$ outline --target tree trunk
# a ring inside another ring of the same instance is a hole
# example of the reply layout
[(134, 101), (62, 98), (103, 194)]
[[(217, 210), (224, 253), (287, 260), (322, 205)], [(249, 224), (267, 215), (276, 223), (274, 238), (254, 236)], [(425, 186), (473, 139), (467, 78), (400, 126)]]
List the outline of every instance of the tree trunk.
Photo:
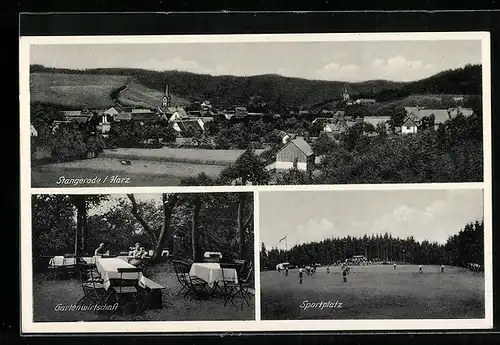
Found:
[(87, 250), (88, 239), (87, 222), (87, 206), (84, 198), (82, 202), (79, 206), (79, 210), (78, 212), (81, 216), (80, 220), (81, 222), (81, 247), (80, 254), (83, 255), (87, 254), (86, 250)]
[[(164, 239), (169, 236), (172, 237), (170, 226), (173, 211), (178, 200), (178, 194), (162, 194), (163, 208), (163, 223), (158, 237), (148, 224), (143, 218), (139, 211), (137, 203), (133, 194), (126, 194), (132, 203), (132, 213), (137, 220), (142, 226), (146, 233), (151, 237), (155, 244), (155, 247), (152, 259), (155, 260), (160, 257), (163, 249)], [(173, 246), (168, 249), (173, 251)]]
[(173, 245), (173, 233), (170, 227), (172, 217), (174, 208), (178, 201), (178, 197), (175, 193), (170, 195), (164, 193), (162, 194), (163, 208), (163, 223), (161, 228), (160, 233), (157, 239), (156, 245), (152, 259), (155, 260), (161, 256), (161, 253), (164, 247), (165, 238), (167, 243), (167, 248), (171, 253), (174, 250)]
[(145, 231), (151, 238), (153, 242), (157, 243), (157, 237), (153, 230), (151, 228), (143, 218), (139, 211), (137, 203), (133, 194), (127, 194), (127, 196), (132, 203), (132, 208), (131, 212), (132, 214), (141, 225)]
[(198, 230), (199, 216), (201, 208), (201, 198), (196, 194), (193, 198), (193, 207), (194, 205), (192, 216), (192, 229), (191, 234), (192, 254), (192, 258), (194, 262), (199, 261), (200, 257), (198, 242)]
[(77, 222), (76, 227), (75, 246), (74, 253), (76, 257), (84, 253), (85, 247), (86, 237), (85, 228), (86, 216), (86, 212), (85, 195), (75, 195), (72, 197), (72, 201), (76, 209), (77, 214), (76, 216)]
[(246, 200), (245, 195), (244, 193), (239, 193), (239, 200), (238, 207), (237, 220), (239, 236), (239, 253), (240, 259), (244, 259), (246, 257), (245, 234), (245, 229), (244, 212)]

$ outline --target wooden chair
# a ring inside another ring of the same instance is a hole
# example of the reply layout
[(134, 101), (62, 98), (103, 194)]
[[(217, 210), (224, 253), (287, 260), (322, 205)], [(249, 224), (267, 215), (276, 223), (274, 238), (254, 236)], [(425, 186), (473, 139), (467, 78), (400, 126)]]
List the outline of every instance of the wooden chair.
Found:
[[(137, 299), (139, 293), (138, 288), (140, 275), (143, 271), (139, 268), (135, 267), (131, 267), (129, 268), (117, 268), (118, 273), (120, 273), (120, 279), (114, 281), (113, 286), (113, 292), (114, 292), (122, 312), (125, 305), (123, 302), (125, 297), (129, 295), (132, 296), (133, 301), (137, 311), (138, 310), (141, 309), (141, 305)], [(123, 279), (123, 273), (133, 273), (137, 274), (136, 278), (132, 279)]]
[(223, 287), (222, 285), (223, 290), (224, 306), (226, 306), (229, 301), (230, 301), (233, 306), (237, 306), (234, 303), (234, 295), (235, 297), (234, 290), (240, 287), (239, 286), (239, 285), (232, 280), (227, 279), (226, 275), (225, 270), (234, 269), (236, 270), (238, 267), (236, 264), (232, 263), (220, 263), (220, 265), (222, 272), (222, 281)]
[(190, 296), (192, 299), (196, 297), (198, 298), (207, 293), (207, 289), (208, 283), (198, 277), (192, 276), (189, 273), (191, 265), (188, 263), (178, 260), (174, 260), (173, 263), (177, 278), (182, 287), (178, 294), (185, 290), (184, 297)]
[(84, 295), (77, 303), (76, 305), (82, 305), (88, 301), (93, 304), (98, 305), (106, 295), (106, 291), (103, 284), (103, 280), (94, 265), (90, 264), (79, 264), (78, 267), (80, 275), (81, 284)]
[[(251, 304), (250, 302), (251, 298), (249, 291), (250, 288), (253, 287), (252, 275), (253, 271), (253, 264), (250, 260), (237, 271), (238, 282), (226, 281), (224, 274), (224, 269), (222, 270), (225, 288), (228, 294), (226, 297), (224, 305), (229, 301), (235, 306), (234, 302), (234, 298), (238, 295), (242, 296), (241, 309), (245, 301), (250, 308)], [(233, 268), (235, 267), (230, 265), (226, 268)], [(221, 264), (222, 269), (223, 264)]]

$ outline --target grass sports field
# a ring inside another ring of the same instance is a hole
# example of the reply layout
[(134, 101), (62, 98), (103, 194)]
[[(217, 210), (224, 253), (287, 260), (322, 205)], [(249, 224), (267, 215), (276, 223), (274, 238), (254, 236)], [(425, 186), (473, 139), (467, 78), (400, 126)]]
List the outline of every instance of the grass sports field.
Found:
[(484, 288), (484, 273), (475, 273), (462, 268), (452, 267), (445, 267), (445, 272), (441, 274), (439, 266), (423, 266), (423, 273), (418, 274), (418, 265), (400, 265), (394, 270), (392, 265), (375, 265), (373, 266), (353, 266), (347, 278), (347, 282), (343, 282), (339, 267), (331, 267), (328, 274), (325, 267), (318, 267), (314, 275), (308, 276), (304, 273), (303, 284), (299, 284), (298, 269), (290, 270), (287, 277), (283, 271), (266, 271), (261, 273), (260, 283), (261, 287), (261, 318), (266, 319), (451, 319), (485, 318)]

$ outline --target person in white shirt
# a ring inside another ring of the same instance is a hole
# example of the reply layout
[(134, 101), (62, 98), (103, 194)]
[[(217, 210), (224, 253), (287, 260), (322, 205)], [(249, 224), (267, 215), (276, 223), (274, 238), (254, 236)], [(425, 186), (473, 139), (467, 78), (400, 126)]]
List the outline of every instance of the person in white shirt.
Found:
[(444, 273), (444, 265), (441, 265), (441, 272)]
[(99, 247), (95, 250), (94, 255), (95, 256), (101, 256), (107, 253), (105, 251), (104, 249), (105, 245), (102, 241), (99, 245)]
[(396, 269), (396, 263), (394, 263), (393, 266), (394, 269)]
[(419, 273), (423, 273), (422, 265), (419, 265)]
[(302, 284), (303, 278), (303, 269), (301, 266), (299, 269), (299, 278), (300, 284)]

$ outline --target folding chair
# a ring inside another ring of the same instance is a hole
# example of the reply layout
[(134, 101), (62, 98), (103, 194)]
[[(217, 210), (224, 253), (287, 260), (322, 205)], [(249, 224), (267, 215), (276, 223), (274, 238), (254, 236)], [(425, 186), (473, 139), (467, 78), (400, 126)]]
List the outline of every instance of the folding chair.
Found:
[(79, 264), (78, 267), (80, 275), (81, 284), (84, 295), (75, 305), (82, 305), (89, 300), (92, 304), (98, 305), (106, 295), (106, 291), (103, 284), (103, 280), (100, 275), (95, 266), (87, 264)]
[(196, 297), (201, 297), (207, 290), (208, 283), (202, 279), (198, 277), (192, 276), (189, 273), (191, 265), (185, 262), (177, 260), (174, 260), (173, 262), (177, 277), (182, 287), (178, 294), (180, 294), (184, 290), (186, 290), (183, 297), (191, 296), (191, 300)]
[(185, 298), (190, 291), (190, 288), (188, 280), (185, 274), (189, 274), (185, 270), (184, 266), (182, 262), (178, 260), (173, 260), (174, 272), (175, 270), (176, 277), (182, 288), (178, 291), (177, 295), (180, 295), (184, 290), (185, 292), (183, 297)]
[[(134, 267), (128, 268), (117, 268), (118, 273), (120, 273), (120, 279), (114, 281), (113, 286), (113, 291), (116, 297), (122, 312), (125, 305), (126, 304), (122, 302), (126, 295), (131, 295), (137, 311), (140, 309), (141, 305), (137, 300), (138, 290), (138, 286), (140, 275), (142, 271), (140, 268)], [(129, 273), (135, 273), (137, 278), (131, 279), (123, 279), (123, 273), (131, 274)]]
[(230, 301), (233, 306), (236, 306), (233, 299), (235, 294), (233, 293), (235, 289), (239, 288), (239, 284), (235, 282), (232, 280), (227, 279), (226, 276), (225, 270), (230, 269), (236, 269), (237, 265), (229, 263), (221, 263), (220, 265), (222, 273), (223, 292), (224, 291), (225, 292), (225, 296), (223, 296), (224, 300), (224, 306), (226, 306), (228, 301)]
[[(234, 298), (238, 295), (242, 296), (241, 308), (243, 308), (243, 304), (245, 301), (250, 308), (251, 304), (250, 302), (251, 298), (249, 291), (249, 289), (253, 286), (252, 282), (253, 264), (250, 260), (246, 265), (242, 266), (241, 270), (237, 271), (238, 281), (237, 283), (230, 281), (226, 283), (228, 287), (228, 296), (226, 297), (225, 306), (227, 303), (227, 301), (231, 301), (234, 307)], [(224, 269), (223, 272), (224, 275)]]

